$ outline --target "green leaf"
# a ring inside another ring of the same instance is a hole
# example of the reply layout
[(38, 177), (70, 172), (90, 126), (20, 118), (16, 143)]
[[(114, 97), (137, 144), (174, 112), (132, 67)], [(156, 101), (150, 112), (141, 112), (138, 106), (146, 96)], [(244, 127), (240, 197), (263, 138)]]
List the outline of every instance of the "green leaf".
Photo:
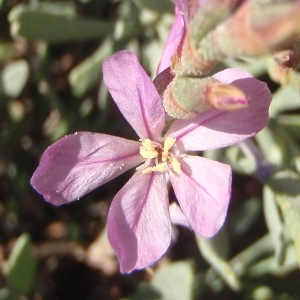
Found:
[(300, 108), (300, 105), (299, 92), (289, 86), (284, 86), (279, 89), (273, 94), (273, 98), (270, 107), (270, 114), (271, 116), (275, 116), (279, 113), (283, 111), (293, 110), (296, 109)]
[(11, 298), (11, 293), (8, 288), (1, 288), (0, 291), (0, 300), (10, 300)]
[(264, 276), (266, 274), (272, 274), (278, 276), (284, 276), (297, 269), (297, 257), (296, 257), (294, 248), (290, 244), (286, 251), (286, 258), (283, 264), (282, 265), (278, 265), (277, 259), (273, 255), (263, 259), (249, 266), (246, 273), (252, 277)]
[(234, 171), (243, 173), (244, 174), (252, 174), (255, 172), (256, 168), (255, 164), (246, 157), (242, 152), (239, 146), (234, 145), (236, 146), (227, 147), (225, 151), (227, 160), (226, 163), (229, 163), (231, 167), (232, 167)]
[(299, 174), (300, 172), (300, 154), (298, 154), (294, 159), (294, 164), (296, 169)]
[(205, 239), (197, 235), (196, 239), (198, 247), (203, 257), (219, 274), (222, 278), (232, 289), (237, 291), (241, 289), (241, 284), (237, 275), (233, 269), (227, 261), (221, 257), (216, 248), (212, 239)]
[(114, 22), (80, 19), (73, 16), (67, 11), (65, 14), (57, 14), (58, 9), (49, 8), (49, 5), (40, 4), (35, 6), (20, 4), (12, 9), (9, 15), (9, 20), (11, 24), (11, 33), (13, 37), (22, 37), (29, 41), (42, 40), (49, 43), (58, 43), (72, 41), (80, 41), (94, 39), (99, 40), (108, 34), (113, 32), (114, 28)]
[(275, 199), (275, 195), (270, 187), (265, 185), (263, 191), (263, 200), (265, 220), (271, 236), (272, 240), (274, 244), (275, 254), (276, 261), (279, 266), (285, 261), (287, 242), (284, 235), (284, 229), (283, 225), (277, 205)]
[(284, 115), (280, 115), (276, 117), (278, 124), (282, 125), (286, 128), (290, 130), (290, 131), (295, 137), (300, 138), (300, 115), (298, 114), (288, 114)]
[(15, 56), (16, 54), (16, 50), (13, 43), (1, 41), (0, 46), (0, 61), (11, 60), (11, 58)]
[(147, 300), (159, 300), (163, 299), (161, 298), (159, 293), (155, 291), (151, 285), (144, 283), (140, 283), (137, 288), (136, 292), (132, 295), (128, 297), (120, 299), (123, 300), (142, 300), (140, 299)]
[(74, 93), (79, 96), (83, 95), (90, 88), (95, 85), (100, 83), (102, 73), (102, 69), (101, 67), (104, 60), (107, 57), (113, 52), (113, 45), (112, 41), (108, 39), (103, 42), (100, 46), (93, 54), (78, 65), (72, 70), (69, 76), (69, 81)]
[(277, 202), (279, 205), (281, 209), (282, 213), (287, 229), (291, 239), (294, 243), (295, 250), (299, 265), (300, 267), (300, 210), (300, 195), (299, 193), (297, 197), (292, 197), (287, 195), (281, 194), (277, 194), (276, 197)]
[(255, 138), (260, 148), (263, 153), (264, 157), (266, 157), (269, 163), (279, 166), (290, 166), (290, 161), (291, 156), (299, 152), (298, 147), (293, 138), (289, 135), (287, 131), (282, 128), (282, 125), (278, 124), (277, 120), (270, 120), (270, 123), (268, 127), (266, 127), (255, 136)]
[(279, 170), (275, 172), (267, 179), (266, 183), (276, 192), (280, 194), (284, 194), (292, 196), (295, 196), (300, 195), (300, 174), (297, 173), (292, 170), (288, 169), (283, 169), (285, 170)]
[(35, 260), (32, 251), (31, 245), (30, 238), (28, 234), (24, 233), (18, 239), (15, 244), (8, 260), (7, 275), (7, 283), (9, 288), (14, 292), (21, 294), (25, 294), (29, 292), (32, 287), (34, 281), (35, 275)]
[[(230, 228), (230, 235), (240, 237), (245, 235), (254, 225), (260, 217), (261, 211), (261, 198), (252, 197), (248, 199), (244, 199), (236, 209), (232, 212), (231, 217), (227, 219), (227, 224)], [(218, 233), (217, 237), (220, 235)]]
[(19, 96), (23, 89), (28, 79), (29, 73), (29, 66), (27, 61), (22, 59), (20, 59), (13, 62), (12, 62), (4, 68), (2, 75), (2, 80), (3, 90), (6, 95), (10, 97), (15, 97)]
[(160, 13), (169, 12), (173, 13), (174, 9), (174, 6), (171, 1), (152, 0), (135, 0), (136, 3), (141, 7), (156, 11)]
[(194, 277), (193, 269), (189, 262), (180, 261), (161, 268), (157, 270), (152, 279), (151, 284), (155, 289), (161, 293), (163, 300), (189, 300), (193, 298), (192, 292)]
[(256, 288), (255, 289), (252, 294), (253, 298), (253, 300), (271, 300), (275, 298), (274, 295), (275, 297), (273, 290), (269, 287), (265, 285), (261, 285)]
[(273, 250), (273, 245), (270, 234), (267, 234), (243, 250), (230, 260), (230, 264), (236, 273), (240, 276), (242, 276), (254, 262), (258, 261), (260, 258), (270, 254)]

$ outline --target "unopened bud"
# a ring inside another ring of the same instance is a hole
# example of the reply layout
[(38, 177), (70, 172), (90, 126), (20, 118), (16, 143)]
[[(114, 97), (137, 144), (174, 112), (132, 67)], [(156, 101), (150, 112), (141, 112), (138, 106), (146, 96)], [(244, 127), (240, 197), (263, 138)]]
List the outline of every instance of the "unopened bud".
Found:
[(166, 111), (169, 115), (175, 118), (182, 119), (189, 119), (194, 117), (200, 112), (211, 108), (211, 106), (206, 100), (206, 91), (208, 86), (218, 81), (210, 77), (204, 78), (181, 78), (175, 77), (174, 79), (167, 88), (163, 96), (163, 104)]
[(275, 53), (274, 53), (273, 57), (275, 61), (280, 67), (291, 70), (296, 68), (300, 61), (300, 45), (295, 43), (290, 47), (286, 49), (278, 51)]
[(207, 101), (215, 108), (222, 110), (235, 110), (243, 108), (248, 106), (248, 101), (244, 93), (237, 87), (233, 85), (225, 84), (221, 83), (217, 83), (208, 87), (206, 95), (207, 95)]
[(222, 83), (210, 77), (204, 78), (175, 78), (167, 88), (163, 96), (163, 104), (166, 111), (172, 117), (180, 119), (189, 119), (194, 117), (199, 113), (206, 110), (214, 108), (222, 110), (235, 110), (248, 106), (248, 101), (244, 93), (236, 86)]
[(278, 64), (273, 61), (271, 61), (268, 66), (268, 72), (271, 79), (275, 82), (283, 86), (289, 86), (295, 89), (295, 90), (299, 90), (299, 73), (296, 71), (285, 68), (280, 67)]
[[(191, 44), (194, 45), (194, 51), (197, 60), (208, 65), (211, 63), (221, 61), (228, 57), (249, 56), (255, 56), (269, 54), (284, 48), (294, 42), (300, 34), (300, 25), (299, 21), (300, 15), (300, 4), (296, 1), (267, 1), (268, 4), (260, 7), (253, 5), (252, 1), (245, 1), (228, 19), (221, 23), (212, 30), (204, 37), (199, 42), (192, 36)], [(193, 26), (196, 26), (193, 21)]]
[(210, 0), (201, 3), (201, 8), (189, 14), (191, 16), (195, 16), (187, 21), (192, 22), (187, 25), (188, 30), (182, 47), (182, 51), (180, 60), (175, 60), (177, 64), (173, 64), (173, 70), (176, 75), (183, 76), (189, 75), (198, 76), (207, 74), (218, 61), (212, 60), (206, 61), (202, 59), (202, 56), (197, 53), (199, 51), (198, 46), (202, 39), (220, 23), (230, 16), (244, 0)]
[(199, 54), (199, 50), (195, 47), (189, 31), (185, 38), (182, 50), (182, 54), (181, 58), (176, 65), (176, 68), (173, 68), (175, 75), (184, 76), (200, 76), (208, 73), (216, 64), (215, 60), (211, 61), (207, 61), (202, 59), (202, 55)]

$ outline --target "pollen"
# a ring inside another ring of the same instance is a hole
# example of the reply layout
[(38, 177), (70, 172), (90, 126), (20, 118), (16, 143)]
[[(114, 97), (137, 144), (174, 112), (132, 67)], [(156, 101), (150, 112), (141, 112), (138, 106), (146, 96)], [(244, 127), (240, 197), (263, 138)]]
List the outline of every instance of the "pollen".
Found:
[(158, 152), (155, 149), (155, 147), (153, 143), (150, 139), (146, 139), (142, 141), (142, 146), (140, 148), (140, 153), (143, 158), (149, 159), (156, 158), (158, 156)]
[[(154, 166), (148, 167), (144, 168), (142, 171), (143, 174), (147, 174), (153, 172), (164, 172), (172, 169), (175, 173), (180, 174), (181, 172), (181, 166), (178, 160), (172, 152), (171, 149), (174, 145), (176, 141), (176, 138), (168, 137), (165, 140), (163, 145), (158, 142), (152, 141), (149, 139), (141, 139), (142, 146), (140, 146), (140, 155), (148, 161), (154, 159)], [(136, 169), (138, 170), (143, 168), (143, 164)]]
[(178, 174), (182, 173), (181, 172), (181, 165), (177, 159), (178, 158), (176, 158), (172, 156), (171, 158), (170, 156), (170, 162), (175, 173), (176, 172)]
[(173, 146), (175, 144), (176, 140), (175, 138), (168, 137), (165, 141), (163, 150), (162, 155), (162, 160), (163, 162), (167, 161), (169, 153), (169, 151)]
[(155, 166), (146, 168), (141, 172), (144, 174), (146, 174), (152, 172), (163, 172), (168, 170), (168, 166), (166, 162), (162, 162), (164, 163), (160, 163)]

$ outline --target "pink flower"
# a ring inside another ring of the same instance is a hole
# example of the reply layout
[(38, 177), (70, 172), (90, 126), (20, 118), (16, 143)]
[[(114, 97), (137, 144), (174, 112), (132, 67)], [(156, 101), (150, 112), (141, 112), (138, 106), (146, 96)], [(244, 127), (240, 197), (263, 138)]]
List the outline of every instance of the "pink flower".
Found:
[(183, 41), (186, 31), (183, 17), (181, 13), (178, 9), (179, 8), (175, 7), (175, 19), (168, 36), (163, 52), (157, 71), (158, 74), (170, 66), (172, 57), (180, 45)]
[(186, 33), (186, 27), (191, 21), (194, 16), (194, 14), (201, 5), (204, 0), (173, 0), (175, 7), (175, 19), (168, 36), (159, 66), (158, 67), (157, 73), (161, 72), (170, 66), (172, 56), (177, 50), (180, 55), (183, 41), (185, 37)]
[(64, 137), (48, 148), (42, 156), (40, 164), (31, 179), (32, 186), (50, 203), (58, 205), (74, 201), (133, 167), (138, 166), (137, 171), (113, 199), (107, 221), (109, 240), (119, 259), (122, 272), (127, 272), (147, 266), (158, 260), (169, 247), (171, 240), (171, 225), (167, 187), (167, 181), (170, 180), (180, 206), (192, 229), (198, 234), (204, 237), (212, 237), (224, 223), (231, 192), (231, 170), (229, 166), (197, 156), (186, 155), (185, 151), (204, 150), (228, 146), (242, 141), (260, 131), (268, 123), (268, 108), (271, 96), (266, 86), (247, 73), (233, 69), (214, 75), (219, 81), (228, 83), (233, 82), (250, 96), (252, 100), (247, 108), (232, 112), (215, 110), (207, 111), (188, 121), (175, 120), (165, 135), (161, 134), (165, 126), (165, 113), (159, 96), (152, 82), (140, 65), (135, 55), (127, 51), (122, 51), (106, 59), (103, 66), (104, 80), (117, 106), (139, 137), (139, 141), (133, 141), (98, 133), (80, 132)]

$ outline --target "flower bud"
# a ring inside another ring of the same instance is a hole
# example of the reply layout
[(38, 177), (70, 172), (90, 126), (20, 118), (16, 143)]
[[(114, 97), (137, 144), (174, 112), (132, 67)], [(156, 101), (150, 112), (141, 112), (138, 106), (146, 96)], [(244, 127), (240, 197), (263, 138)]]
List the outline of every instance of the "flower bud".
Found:
[(271, 79), (275, 82), (283, 86), (289, 86), (296, 90), (297, 91), (299, 91), (299, 78), (300, 80), (299, 72), (289, 69), (280, 67), (273, 59), (268, 65), (268, 72)]
[(191, 25), (192, 27), (187, 34), (183, 45), (182, 56), (178, 69), (178, 74), (183, 74), (189, 72), (193, 75), (200, 68), (199, 74), (205, 74), (215, 63), (223, 60), (228, 57), (251, 56), (255, 56), (269, 54), (285, 48), (296, 40), (300, 34), (300, 4), (296, 1), (268, 1), (266, 5), (256, 5), (251, 1), (246, 1), (240, 5), (232, 15), (209, 31), (205, 36), (200, 35), (201, 38), (195, 34), (196, 30), (202, 31), (197, 26), (197, 14)]
[(175, 77), (166, 90), (163, 96), (163, 104), (166, 111), (172, 117), (180, 119), (190, 119), (196, 116), (199, 112), (214, 108), (225, 110), (230, 110), (239, 109), (247, 106), (248, 102), (245, 95), (240, 89), (233, 85), (229, 85), (218, 82), (216, 79), (210, 77), (202, 78), (193, 78)]
[(200, 50), (201, 49), (197, 50), (191, 37), (191, 33), (189, 31), (185, 38), (182, 49), (182, 55), (180, 60), (178, 61), (177, 66), (174, 70), (175, 74), (181, 76), (199, 76), (207, 74), (216, 64), (216, 60), (210, 61), (206, 61), (202, 59), (202, 55), (198, 55)]
[(298, 42), (285, 49), (278, 51), (272, 55), (276, 63), (282, 68), (291, 70), (296, 68), (300, 61), (300, 46), (299, 42)]
[(244, 93), (237, 87), (233, 85), (226, 84), (220, 83), (215, 83), (207, 88), (206, 97), (207, 95), (207, 101), (215, 108), (222, 110), (235, 110), (243, 108), (248, 106), (248, 101)]
[(201, 4), (201, 8), (196, 12), (190, 13), (190, 15), (195, 15), (188, 27), (187, 33), (182, 47), (182, 55), (177, 63), (174, 71), (176, 75), (183, 76), (189, 75), (196, 76), (207, 74), (212, 67), (216, 64), (216, 61), (204, 61), (197, 53), (198, 49), (197, 46), (205, 36), (219, 24), (232, 14), (237, 7), (244, 1), (242, 0), (210, 0)]

